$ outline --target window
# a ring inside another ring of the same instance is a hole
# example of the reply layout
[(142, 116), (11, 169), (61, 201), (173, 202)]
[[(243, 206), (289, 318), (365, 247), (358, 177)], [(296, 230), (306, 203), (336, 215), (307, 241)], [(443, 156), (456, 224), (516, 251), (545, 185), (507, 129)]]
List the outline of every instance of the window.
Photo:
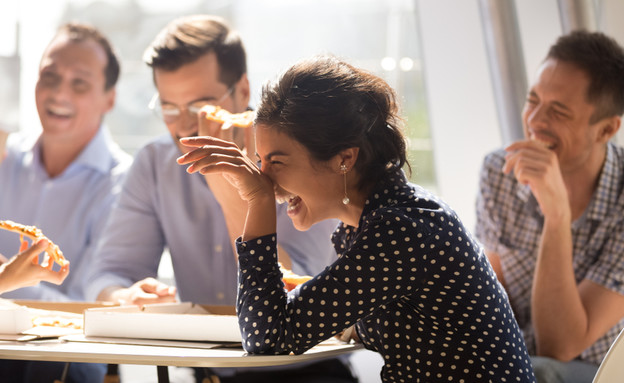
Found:
[[(76, 20), (90, 23), (98, 27), (108, 36), (119, 52), (122, 60), (122, 75), (118, 84), (116, 108), (106, 117), (106, 122), (117, 142), (127, 151), (132, 154), (150, 139), (167, 131), (161, 122), (148, 110), (147, 105), (155, 90), (152, 82), (151, 71), (142, 61), (143, 52), (162, 27), (175, 17), (197, 13), (209, 13), (224, 17), (241, 34), (248, 53), (248, 68), (252, 89), (252, 105), (257, 102), (262, 83), (273, 78), (290, 64), (299, 59), (321, 53), (331, 53), (381, 76), (398, 92), (410, 140), (409, 160), (412, 166), (412, 180), (429, 188), (436, 186), (420, 55), (418, 17), (413, 0), (378, 1), (374, 0), (230, 0), (204, 2), (195, 0), (109, 0), (105, 1), (83, 0), (58, 0), (50, 2), (37, 0), (47, 4), (55, 3), (55, 11), (47, 29), (50, 37), (61, 22)], [(43, 30), (32, 30), (34, 14), (23, 12), (21, 18), (22, 24), (22, 47), (35, 36), (45, 44), (35, 53), (27, 54), (30, 66), (22, 66), (31, 76), (35, 75), (40, 55), (49, 38), (42, 38)], [(36, 78), (22, 83), (22, 92), (31, 97)], [(23, 102), (32, 103), (34, 108), (34, 100), (21, 98)]]

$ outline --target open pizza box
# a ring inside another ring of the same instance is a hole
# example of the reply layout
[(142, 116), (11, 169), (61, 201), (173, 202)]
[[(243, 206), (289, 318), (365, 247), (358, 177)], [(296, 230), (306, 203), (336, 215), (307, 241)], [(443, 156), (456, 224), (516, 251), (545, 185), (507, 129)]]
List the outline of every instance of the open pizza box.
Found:
[(100, 308), (90, 308), (84, 311), (84, 337), (104, 337), (165, 340), (211, 342), (235, 342), (240, 344), (241, 338), (239, 327), (234, 307), (230, 306), (205, 306), (186, 302), (181, 303), (153, 304), (141, 306), (124, 306)]
[(94, 302), (51, 302), (28, 300), (14, 300), (0, 299), (0, 340), (19, 340), (24, 341), (43, 338), (52, 338), (72, 334), (82, 333), (83, 317), (82, 312), (88, 308), (108, 308), (117, 306), (113, 304)]
[[(153, 304), (141, 306), (121, 306), (116, 304), (99, 302), (54, 302), (0, 299), (0, 340), (11, 340), (26, 341), (47, 338), (61, 337), (67, 340), (88, 341), (111, 341), (137, 343), (147, 343), (129, 340), (158, 340), (204, 342), (235, 343), (240, 345), (241, 337), (234, 306), (213, 306), (193, 304), (189, 302), (179, 303)], [(158, 342), (146, 342), (153, 345)]]

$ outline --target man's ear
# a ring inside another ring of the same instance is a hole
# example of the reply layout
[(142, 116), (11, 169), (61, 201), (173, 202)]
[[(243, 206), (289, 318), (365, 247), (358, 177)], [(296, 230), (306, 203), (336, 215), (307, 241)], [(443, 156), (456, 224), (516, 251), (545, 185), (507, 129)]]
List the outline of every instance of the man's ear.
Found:
[(110, 112), (113, 108), (115, 104), (116, 98), (116, 88), (114, 87), (107, 91), (106, 108), (104, 112), (104, 114)]
[(236, 105), (239, 107), (240, 111), (232, 111), (235, 112), (241, 112), (245, 110), (249, 104), (250, 98), (250, 86), (247, 74), (244, 73), (239, 80), (236, 85), (235, 92), (234, 96), (236, 101)]
[(621, 123), (621, 116), (613, 116), (604, 119), (598, 123), (599, 125), (598, 140), (602, 143), (607, 143), (619, 130)]

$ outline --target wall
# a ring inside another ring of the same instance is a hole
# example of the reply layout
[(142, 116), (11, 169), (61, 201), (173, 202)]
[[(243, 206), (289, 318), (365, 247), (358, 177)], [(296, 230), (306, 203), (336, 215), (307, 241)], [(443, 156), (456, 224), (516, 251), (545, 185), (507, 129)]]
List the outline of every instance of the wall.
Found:
[(438, 192), (458, 213), (468, 228), (474, 228), (474, 206), (478, 182), (478, 172), (484, 154), (500, 145), (501, 141), (489, 72), (478, 5), (478, 1), (452, 0), (418, 0), (418, 8), (420, 21), (424, 62), (423, 67), (429, 112), (430, 127), (433, 141)]

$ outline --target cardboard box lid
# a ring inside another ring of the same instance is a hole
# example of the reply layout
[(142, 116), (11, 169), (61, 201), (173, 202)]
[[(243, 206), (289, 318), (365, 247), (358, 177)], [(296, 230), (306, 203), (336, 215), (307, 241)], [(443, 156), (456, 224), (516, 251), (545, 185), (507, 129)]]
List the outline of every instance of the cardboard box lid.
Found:
[(86, 309), (84, 313), (84, 336), (99, 337), (108, 337), (179, 340), (222, 342), (241, 342), (241, 336), (236, 315), (226, 313), (234, 313), (234, 308), (219, 306), (212, 307), (199, 305), (188, 302), (182, 303), (153, 304), (141, 306), (124, 306)]
[(119, 304), (110, 302), (58, 302), (35, 300), (9, 300), (18, 305), (36, 309), (46, 310), (67, 312), (79, 314), (83, 314), (84, 310), (89, 308), (110, 307), (120, 306)]

